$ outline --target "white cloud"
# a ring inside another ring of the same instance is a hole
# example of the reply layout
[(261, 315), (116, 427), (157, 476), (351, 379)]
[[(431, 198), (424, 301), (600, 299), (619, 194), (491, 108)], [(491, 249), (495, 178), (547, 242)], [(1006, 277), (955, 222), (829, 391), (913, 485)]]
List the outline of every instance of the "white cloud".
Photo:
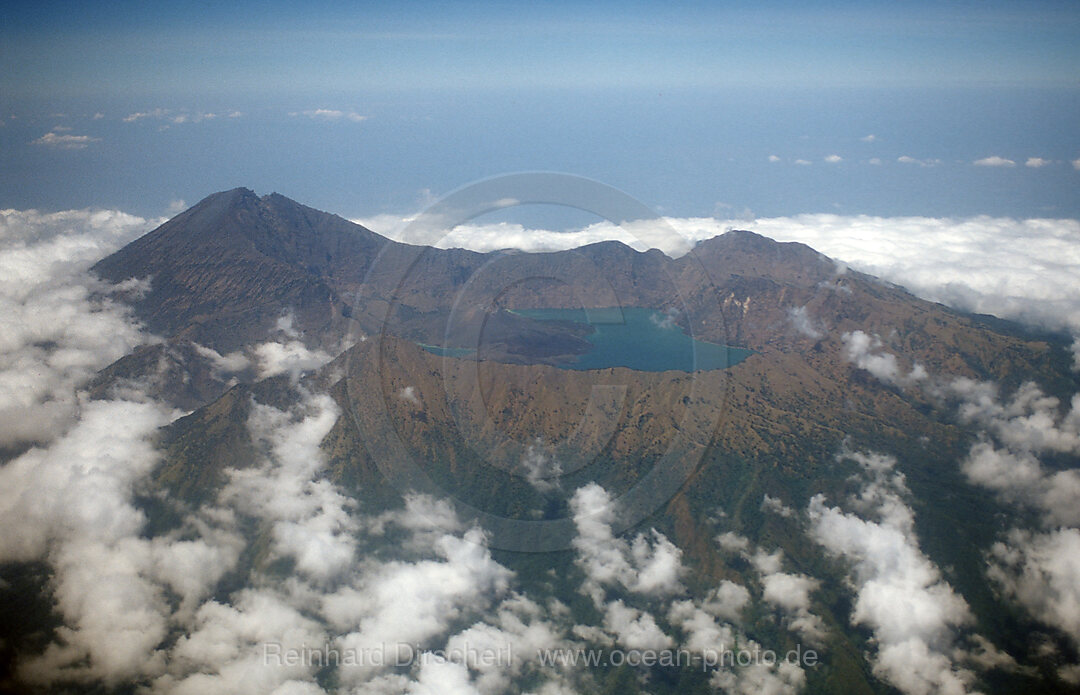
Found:
[(868, 134), (868, 135), (861, 137), (860, 141), (867, 143), (872, 143), (878, 140), (877, 136), (873, 134)]
[(152, 405), (120, 401), (97, 401), (84, 404), (79, 422), (49, 447), (32, 449), (0, 469), (0, 520), (5, 531), (0, 542), (0, 561), (48, 560), (53, 569), (52, 592), (65, 626), (42, 654), (25, 658), (17, 669), (25, 680), (45, 685), (60, 680), (83, 682), (101, 679), (108, 682), (154, 675), (162, 668), (162, 656), (157, 648), (167, 631), (167, 610), (161, 590), (151, 578), (154, 565), (154, 545), (140, 536), (145, 517), (130, 502), (136, 482), (150, 471), (158, 459), (150, 436), (170, 419), (170, 414)]
[(364, 121), (367, 117), (352, 111), (345, 111), (334, 109), (328, 109), (320, 108), (318, 109), (306, 110), (299, 112), (291, 112), (289, 116), (304, 116), (313, 119), (331, 121), (346, 120), (358, 123)]
[(72, 211), (48, 214), (0, 210), (0, 444), (30, 441), (46, 441), (72, 422), (79, 405), (77, 391), (94, 373), (151, 338), (142, 333), (126, 307), (107, 298), (109, 286), (90, 276), (87, 269), (94, 261), (152, 228), (153, 222), (121, 213), (102, 211)]
[(321, 349), (310, 349), (297, 339), (283, 343), (277, 342), (267, 342), (257, 345), (254, 350), (258, 366), (259, 378), (267, 378), (287, 373), (294, 384), (303, 373), (318, 369), (331, 361), (334, 357)]
[(680, 311), (672, 306), (662, 313), (656, 311), (650, 315), (650, 322), (661, 329), (668, 330), (675, 328)]
[[(979, 217), (965, 219), (852, 217), (828, 215), (804, 215), (792, 218), (757, 219), (751, 229), (780, 241), (800, 241), (859, 270), (901, 285), (924, 298), (958, 308), (1060, 329), (1080, 330), (1080, 276), (1074, 270), (1080, 263), (1080, 220), (1018, 219)], [(692, 230), (693, 237), (700, 238), (699, 226), (686, 224), (675, 228)]]
[(410, 385), (399, 390), (398, 395), (400, 399), (409, 403), (415, 406), (421, 405), (421, 401), (418, 395), (416, 387)]
[(740, 553), (748, 550), (750, 544), (749, 539), (732, 531), (728, 531), (719, 535), (716, 539), (719, 546), (724, 550), (731, 553)]
[[(161, 121), (165, 121), (169, 124), (180, 125), (217, 119), (221, 115), (214, 112), (193, 111), (186, 109), (175, 110), (158, 107), (150, 110), (130, 113), (121, 120), (126, 123), (131, 123), (146, 119)], [(225, 117), (234, 118), (241, 117), (241, 113), (237, 111), (229, 111)], [(169, 128), (166, 124), (162, 129)]]
[(480, 695), (479, 691), (470, 684), (468, 670), (464, 665), (447, 661), (437, 658), (425, 657), (421, 663), (421, 670), (417, 681), (409, 684), (407, 694), (412, 695)]
[(171, 118), (170, 121), (175, 124), (196, 123), (206, 120), (212, 120), (217, 118), (217, 114), (210, 112), (192, 112), (194, 113), (185, 112), (176, 115)]
[(788, 318), (797, 332), (809, 338), (816, 340), (822, 338), (825, 334), (809, 315), (806, 306), (789, 308), (788, 313)]
[(1013, 529), (1003, 542), (996, 543), (992, 549), (989, 575), (1001, 586), (1004, 591), (1028, 609), (1036, 619), (1059, 628), (1071, 637), (1076, 645), (1080, 645), (1080, 530), (1073, 528), (1063, 528), (1043, 533)]
[(904, 164), (916, 164), (923, 167), (931, 167), (941, 164), (941, 159), (919, 159), (906, 155), (902, 155), (897, 158), (897, 162)]
[(762, 575), (763, 598), (765, 602), (781, 609), (785, 616), (785, 624), (788, 629), (796, 633), (813, 645), (821, 645), (825, 643), (826, 631), (823, 621), (810, 610), (810, 593), (817, 590), (820, 585), (819, 581), (805, 575), (780, 572)]
[(55, 129), (32, 141), (31, 144), (52, 147), (60, 149), (84, 149), (90, 144), (96, 142), (100, 142), (101, 138), (84, 135), (58, 134)]
[(528, 446), (520, 461), (516, 470), (522, 472), (528, 483), (539, 492), (548, 492), (559, 488), (559, 479), (562, 474), (562, 465), (553, 455), (545, 450), (542, 440), (537, 439)]
[[(779, 241), (799, 241), (857, 269), (906, 287), (920, 297), (969, 311), (986, 313), (1056, 329), (1080, 330), (1080, 275), (1074, 271), (1080, 264), (1080, 221), (1064, 219), (959, 218), (843, 216), (828, 213), (777, 218), (739, 219), (697, 218), (663, 218), (663, 228), (655, 221), (641, 221), (619, 225), (603, 222), (572, 232), (529, 229), (517, 224), (462, 225), (436, 236), (437, 246), (487, 251), (512, 247), (532, 252), (567, 249), (606, 240), (619, 240), (642, 251), (649, 247), (640, 240), (647, 239), (670, 256), (684, 255), (696, 241), (712, 238), (731, 229), (749, 229)], [(357, 222), (397, 239), (409, 221), (391, 215)], [(658, 237), (666, 227), (669, 231), (662, 239)]]
[(326, 462), (318, 446), (341, 414), (330, 396), (310, 396), (302, 413), (292, 413), (255, 403), (248, 424), (256, 447), (267, 452), (265, 460), (258, 466), (231, 471), (231, 481), (221, 493), (222, 501), (268, 523), (273, 542), (272, 550), (277, 556), (292, 558), (298, 571), (316, 582), (327, 583), (352, 565), (355, 548), (356, 523), (351, 516), (352, 503), (328, 481), (317, 476)]
[(781, 499), (772, 497), (766, 493), (763, 498), (761, 509), (768, 512), (774, 513), (786, 518), (794, 517), (795, 511), (783, 503)]
[(288, 598), (270, 589), (245, 588), (235, 593), (228, 604), (210, 600), (201, 606), (190, 625), (171, 650), (168, 672), (154, 680), (152, 692), (171, 695), (195, 695), (201, 693), (234, 693), (238, 695), (255, 695), (272, 692), (313, 692), (299, 689), (301, 683), (313, 688), (315, 669), (310, 660), (287, 661), (274, 655), (301, 654), (303, 649), (318, 650), (327, 640), (326, 632), (317, 621), (290, 604)]
[[(422, 643), (444, 633), (449, 626), (464, 615), (482, 610), (507, 591), (512, 574), (491, 558), (482, 532), (473, 528), (460, 537), (444, 533), (434, 544), (438, 559), (427, 559), (414, 562), (392, 561), (369, 568), (354, 583), (323, 599), (321, 612), (336, 626), (350, 631), (336, 640), (342, 649), (359, 651), (385, 645)], [(353, 683), (366, 680), (379, 668), (361, 666), (341, 670), (342, 679)]]
[(212, 349), (198, 344), (192, 343), (193, 347), (197, 353), (209, 360), (216, 377), (221, 378), (244, 371), (252, 367), (251, 360), (241, 351), (237, 351), (223, 355)]
[(577, 553), (576, 563), (587, 574), (582, 590), (591, 597), (597, 606), (602, 605), (606, 587), (621, 586), (634, 593), (660, 596), (674, 594), (684, 590), (679, 577), (686, 571), (681, 562), (681, 550), (655, 529), (649, 534), (638, 534), (631, 543), (614, 536), (611, 525), (615, 517), (614, 501), (602, 487), (592, 482), (576, 491), (570, 503), (577, 534), (572, 543)]
[(875, 166), (879, 166), (882, 164), (882, 160), (879, 158), (875, 157), (870, 159), (869, 158), (868, 163)]
[[(460, 661), (467, 665), (470, 671), (477, 674), (473, 682), (475, 689), (484, 695), (496, 695), (514, 690), (524, 677), (540, 671), (537, 664), (541, 650), (564, 648), (568, 645), (564, 628), (556, 624), (561, 614), (556, 605), (542, 606), (523, 596), (514, 594), (501, 602), (493, 615), (452, 636), (446, 643), (446, 654), (461, 655)], [(478, 658), (480, 654), (492, 654), (495, 658)]]
[(849, 453), (845, 456), (859, 463), (869, 478), (860, 495), (850, 503), (863, 511), (861, 515), (826, 506), (823, 495), (814, 496), (809, 507), (812, 537), (832, 554), (849, 560), (853, 564), (852, 578), (857, 594), (851, 621), (871, 628), (878, 646), (873, 661), (873, 672), (905, 693), (965, 692), (973, 674), (955, 666), (949, 656), (956, 629), (972, 621), (968, 606), (943, 578), (935, 565), (920, 551), (914, 529), (914, 515), (903, 499), (908, 493), (902, 474), (893, 471), (895, 460), (881, 455)]
[(859, 330), (843, 334), (842, 339), (845, 346), (845, 358), (855, 364), (858, 368), (866, 370), (883, 382), (902, 386), (917, 382), (927, 377), (926, 371), (919, 363), (914, 364), (910, 372), (906, 373), (894, 354), (882, 351), (883, 343), (877, 335), (871, 336)]
[(1040, 168), (1049, 165), (1053, 161), (1038, 157), (1030, 157), (1025, 161), (1025, 166), (1031, 168)]
[(999, 398), (997, 384), (962, 378), (951, 380), (944, 389), (945, 394), (960, 398), (959, 415), (965, 421), (978, 424), (1004, 444), (1017, 452), (1036, 452), (1049, 451), (1072, 453), (1080, 451), (1080, 394), (1073, 395), (1068, 411), (1059, 413), (1060, 402), (1056, 397), (1048, 396), (1033, 382), (1022, 383), (1008, 400)]
[(604, 628), (615, 636), (617, 643), (624, 648), (638, 650), (660, 650), (670, 648), (674, 645), (673, 639), (662, 631), (651, 614), (625, 605), (621, 599), (607, 604), (604, 619)]
[(776, 155), (769, 155), (768, 157), (768, 161), (772, 163), (776, 163), (781, 161), (780, 157)]
[[(793, 695), (802, 691), (806, 684), (805, 672), (795, 663), (781, 661), (775, 664), (755, 663), (748, 667), (734, 671), (718, 670), (710, 677), (710, 684), (724, 692), (733, 695)], [(751, 652), (759, 646), (752, 641), (748, 641), (745, 648)]]
[(835, 154), (831, 154), (824, 157), (824, 161), (827, 163), (839, 163), (843, 161), (843, 157), (839, 155)]
[(1080, 158), (1078, 158), (1071, 161), (1072, 166), (1077, 170), (1080, 171)]
[(976, 166), (997, 167), (1012, 167), (1016, 165), (1015, 161), (995, 155), (977, 160), (972, 163)]
[(128, 123), (137, 121), (148, 118), (160, 119), (168, 115), (170, 110), (158, 107), (152, 110), (139, 112), (134, 112), (122, 118), (122, 121)]
[(794, 164), (801, 166), (808, 166), (812, 164), (809, 160), (803, 159), (799, 158), (801, 159), (798, 159), (794, 160)]

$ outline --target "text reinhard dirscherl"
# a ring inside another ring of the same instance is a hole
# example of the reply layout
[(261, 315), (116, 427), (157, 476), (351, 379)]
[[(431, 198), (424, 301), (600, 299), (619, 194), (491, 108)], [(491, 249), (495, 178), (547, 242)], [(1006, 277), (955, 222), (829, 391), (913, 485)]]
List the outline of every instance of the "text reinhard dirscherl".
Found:
[[(328, 643), (320, 647), (287, 647), (280, 643), (270, 642), (262, 644), (264, 666), (322, 668), (327, 667), (402, 668), (429, 661), (458, 663), (474, 669), (509, 666), (515, 661), (513, 645), (475, 647), (469, 644), (447, 649), (422, 649), (419, 645), (395, 644), (360, 647), (337, 646)], [(760, 664), (770, 667), (784, 662), (812, 668), (821, 660), (814, 649), (804, 649), (801, 644), (783, 654), (769, 649), (731, 649), (722, 644), (716, 649), (692, 652), (684, 649), (619, 649), (557, 648), (536, 650), (535, 659), (541, 666), (579, 666), (591, 668), (630, 666), (692, 667), (707, 670), (742, 667)]]

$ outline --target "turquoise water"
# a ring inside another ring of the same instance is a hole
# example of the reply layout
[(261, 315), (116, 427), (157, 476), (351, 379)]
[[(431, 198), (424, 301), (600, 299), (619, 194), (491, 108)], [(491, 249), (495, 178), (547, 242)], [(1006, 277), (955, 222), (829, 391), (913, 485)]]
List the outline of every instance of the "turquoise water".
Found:
[(687, 371), (722, 369), (738, 363), (750, 355), (753, 351), (696, 340), (687, 335), (663, 311), (637, 307), (606, 309), (548, 309), (514, 310), (517, 314), (541, 321), (570, 321), (592, 325), (594, 332), (585, 338), (594, 345), (593, 349), (570, 362), (559, 366), (566, 369), (583, 370), (617, 367), (626, 367), (641, 371)]

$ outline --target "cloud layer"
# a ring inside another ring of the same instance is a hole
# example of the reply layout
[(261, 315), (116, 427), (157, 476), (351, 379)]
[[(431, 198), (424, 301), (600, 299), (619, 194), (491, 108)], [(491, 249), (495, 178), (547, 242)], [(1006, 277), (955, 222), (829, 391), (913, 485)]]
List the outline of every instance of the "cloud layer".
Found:
[[(734, 229), (747, 229), (779, 241), (798, 241), (859, 270), (906, 287), (921, 297), (962, 309), (1026, 321), (1055, 329), (1080, 331), (1080, 276), (1074, 271), (1080, 264), (1080, 221), (1065, 219), (958, 218), (846, 216), (826, 214), (810, 214), (791, 217), (746, 219), (664, 218), (662, 223), (645, 220), (616, 225), (606, 222), (567, 232), (528, 228), (514, 223), (467, 223), (437, 235), (440, 248), (458, 247), (481, 251), (514, 248), (530, 251), (548, 251), (566, 249), (607, 240), (619, 240), (640, 250), (646, 249), (645, 239), (668, 238), (659, 248), (673, 257), (686, 253), (695, 243)], [(356, 221), (382, 234), (397, 238), (411, 219), (388, 215)]]
[(814, 496), (809, 507), (812, 537), (831, 553), (852, 562), (852, 579), (856, 589), (856, 600), (851, 621), (872, 628), (878, 647), (873, 672), (905, 693), (965, 693), (974, 674), (954, 665), (951, 655), (956, 630), (973, 619), (966, 603), (941, 576), (939, 569), (920, 551), (914, 529), (914, 514), (903, 498), (909, 494), (902, 474), (894, 471), (895, 459), (877, 454), (850, 453), (845, 456), (857, 462), (869, 478), (858, 497), (849, 502), (857, 511), (851, 513), (827, 504), (823, 495)]
[(77, 389), (94, 373), (151, 338), (143, 334), (125, 306), (109, 297), (110, 288), (86, 272), (93, 262), (149, 230), (156, 222), (120, 213), (105, 211), (73, 211), (49, 214), (0, 210), (0, 408), (0, 447), (50, 439), (72, 421), (79, 406)]

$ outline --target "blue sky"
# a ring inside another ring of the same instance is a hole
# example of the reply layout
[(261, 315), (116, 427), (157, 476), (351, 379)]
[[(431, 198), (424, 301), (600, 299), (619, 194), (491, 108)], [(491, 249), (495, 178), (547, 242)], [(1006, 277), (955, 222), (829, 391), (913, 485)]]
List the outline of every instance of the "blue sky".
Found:
[(1080, 6), (1075, 3), (678, 3), (661, 7), (650, 3), (404, 3), (390, 5), (265, 3), (221, 7), (199, 3), (41, 4), (4, 6), (0, 65), (0, 208), (115, 207), (146, 215), (163, 213), (172, 201), (194, 202), (212, 191), (243, 185), (262, 193), (273, 190), (349, 217), (411, 211), (428, 199), (483, 177), (523, 170), (565, 171), (609, 182), (665, 214), (691, 216), (748, 210), (759, 216), (820, 212), (886, 215), (1080, 217), (1080, 81)]

